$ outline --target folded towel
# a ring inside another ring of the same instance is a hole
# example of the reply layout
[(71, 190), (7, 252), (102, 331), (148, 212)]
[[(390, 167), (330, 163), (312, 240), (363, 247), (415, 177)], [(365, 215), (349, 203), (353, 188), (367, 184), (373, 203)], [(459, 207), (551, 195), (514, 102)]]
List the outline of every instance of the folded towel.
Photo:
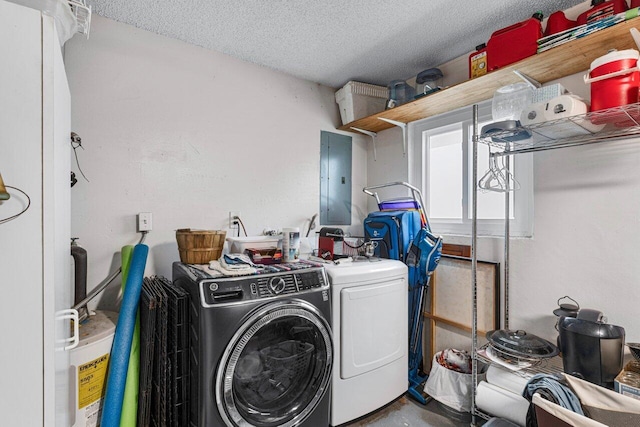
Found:
[(249, 256), (245, 254), (235, 253), (229, 254), (224, 254), (220, 260), (221, 264), (226, 265), (228, 269), (239, 267), (240, 268), (247, 266), (258, 268), (258, 266), (252, 262)]
[(217, 261), (219, 262), (220, 266), (226, 270), (231, 271), (249, 271), (254, 268), (248, 265), (244, 264), (227, 264), (223, 258)]
[[(555, 403), (563, 408), (584, 416), (584, 413), (580, 401), (571, 388), (559, 382), (559, 378), (545, 374), (536, 374), (528, 382), (523, 392), (522, 396), (531, 402), (534, 394), (538, 394), (545, 399)], [(538, 427), (537, 416), (535, 410), (535, 405), (531, 403), (528, 410), (526, 420), (526, 427)]]
[(546, 397), (550, 397), (553, 399), (547, 399), (553, 401), (564, 408), (568, 409), (581, 415), (584, 415), (579, 399), (571, 389), (558, 381), (560, 380), (555, 376), (543, 374), (536, 374), (530, 379), (525, 388), (523, 395), (527, 400), (531, 401), (532, 397), (535, 392), (544, 392)]
[(238, 269), (229, 269), (222, 265), (220, 261), (213, 260), (215, 261), (210, 261), (209, 265), (209, 269), (212, 270), (217, 271), (221, 273), (225, 276), (239, 276), (256, 274), (257, 269), (252, 267), (246, 266), (246, 268)]

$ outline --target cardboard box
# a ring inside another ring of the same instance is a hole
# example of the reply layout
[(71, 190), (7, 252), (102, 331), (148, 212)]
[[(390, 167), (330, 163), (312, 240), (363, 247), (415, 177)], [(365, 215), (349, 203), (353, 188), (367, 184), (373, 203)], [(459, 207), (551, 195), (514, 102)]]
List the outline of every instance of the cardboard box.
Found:
[(619, 382), (617, 378), (615, 379), (614, 384), (615, 391), (624, 395), (640, 400), (640, 388), (634, 387), (630, 385)]
[(266, 265), (271, 264), (280, 263), (282, 260), (282, 251), (277, 248), (248, 248), (244, 251), (251, 259), (253, 263)]
[(632, 398), (640, 400), (640, 362), (631, 361), (627, 364), (614, 380), (614, 390), (617, 392)]

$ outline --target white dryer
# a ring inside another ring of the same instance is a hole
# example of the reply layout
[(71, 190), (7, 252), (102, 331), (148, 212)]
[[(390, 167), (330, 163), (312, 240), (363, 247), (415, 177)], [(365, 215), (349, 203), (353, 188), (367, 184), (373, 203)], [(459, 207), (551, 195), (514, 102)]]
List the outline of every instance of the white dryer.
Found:
[(331, 287), (332, 301), (332, 317), (334, 345), (334, 365), (332, 380), (331, 425), (336, 426), (363, 416), (387, 404), (404, 393), (408, 386), (408, 289), (407, 266), (400, 261), (376, 258), (361, 258), (361, 260), (325, 266)]

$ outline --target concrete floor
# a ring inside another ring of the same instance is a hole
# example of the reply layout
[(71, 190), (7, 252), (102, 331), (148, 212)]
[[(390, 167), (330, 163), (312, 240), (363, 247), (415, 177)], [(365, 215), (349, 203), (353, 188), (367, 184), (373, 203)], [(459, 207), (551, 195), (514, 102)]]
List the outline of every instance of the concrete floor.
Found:
[(468, 413), (468, 418), (457, 412), (449, 410), (445, 406), (432, 399), (425, 407), (405, 395), (377, 411), (353, 422), (344, 424), (340, 427), (435, 427), (469, 427), (470, 423), (470, 416)]

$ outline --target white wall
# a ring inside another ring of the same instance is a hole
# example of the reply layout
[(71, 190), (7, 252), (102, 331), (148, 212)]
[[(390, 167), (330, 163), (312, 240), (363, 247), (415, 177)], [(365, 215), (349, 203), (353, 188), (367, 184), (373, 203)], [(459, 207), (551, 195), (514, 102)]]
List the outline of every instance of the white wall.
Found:
[[(325, 130), (335, 132), (340, 120), (333, 89), (298, 79), (255, 65), (94, 15), (90, 40), (76, 37), (65, 45), (65, 58), (72, 98), (72, 127), (82, 138), (84, 150), (77, 150), (80, 166), (90, 182), (86, 182), (74, 166), (79, 182), (72, 190), (72, 233), (89, 252), (89, 289), (93, 288), (120, 265), (119, 252), (123, 245), (137, 243), (135, 216), (138, 212), (153, 212), (153, 230), (145, 241), (151, 248), (146, 273), (171, 277), (171, 263), (179, 259), (174, 230), (181, 228), (227, 229), (229, 211), (239, 211), (249, 235), (261, 234), (264, 228), (306, 227), (311, 216), (319, 210), (320, 131)], [(366, 181), (366, 139), (351, 133), (353, 140), (353, 226), (347, 229), (359, 235), (367, 201), (361, 189)]]
[[(402, 131), (399, 127), (395, 127), (377, 134), (375, 143), (376, 151), (374, 158), (373, 142), (370, 137), (367, 137), (369, 142), (367, 158), (367, 170), (369, 178), (367, 186), (374, 186), (391, 182), (408, 182), (408, 160), (410, 156), (408, 149), (406, 154), (403, 153), (403, 138)], [(396, 197), (404, 196), (406, 192), (402, 187), (395, 187), (383, 188), (374, 190), (379, 196), (381, 200)], [(367, 213), (378, 209), (375, 198), (368, 196)]]
[[(579, 147), (561, 149), (534, 154), (534, 234), (532, 238), (512, 239), (510, 249), (510, 294), (509, 329), (519, 328), (554, 341), (557, 334), (554, 328), (556, 320), (552, 313), (559, 298), (568, 295), (577, 300), (581, 307), (598, 309), (604, 312), (610, 323), (623, 326), (627, 335), (627, 342), (640, 341), (640, 326), (638, 315), (640, 265), (636, 251), (640, 242), (640, 198), (636, 197), (640, 189), (640, 147), (636, 139), (622, 142), (607, 142)], [(503, 263), (503, 239), (486, 237), (479, 239), (478, 252), (480, 259)], [(375, 184), (395, 180), (403, 171), (395, 169), (391, 172), (376, 167), (369, 152), (369, 184)], [(590, 94), (580, 73), (551, 83), (559, 82), (572, 92), (588, 99)], [(403, 163), (401, 151), (385, 150), (383, 160), (378, 149), (378, 161), (399, 166)], [(445, 242), (470, 244), (470, 239), (458, 236), (445, 236)], [(380, 132), (378, 140), (390, 140), (396, 129)], [(479, 165), (479, 177), (483, 174), (488, 165)], [(416, 177), (414, 172), (406, 176)]]

